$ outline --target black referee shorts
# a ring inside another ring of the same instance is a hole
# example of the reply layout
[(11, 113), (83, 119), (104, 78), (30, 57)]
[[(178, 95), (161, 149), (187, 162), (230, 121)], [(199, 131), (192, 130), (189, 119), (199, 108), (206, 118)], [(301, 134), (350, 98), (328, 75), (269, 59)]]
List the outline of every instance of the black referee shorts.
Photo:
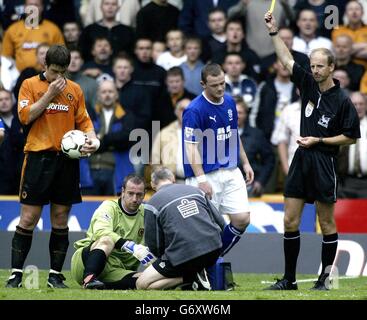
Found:
[(296, 151), (290, 167), (286, 181), (284, 195), (285, 197), (298, 198), (304, 199), (308, 203), (313, 203), (317, 201), (324, 203), (332, 203), (336, 202), (337, 190), (336, 162), (336, 159), (332, 155), (323, 153), (317, 150), (303, 148), (299, 147)]
[(57, 204), (69, 206), (70, 205), (81, 202), (81, 197), (79, 185), (80, 176), (79, 171), (79, 160), (70, 159), (61, 153), (53, 152), (43, 151), (41, 152), (30, 152), (26, 154), (23, 164), (22, 175), (20, 189), (20, 202), (24, 204), (35, 205), (41, 206), (51, 202)]

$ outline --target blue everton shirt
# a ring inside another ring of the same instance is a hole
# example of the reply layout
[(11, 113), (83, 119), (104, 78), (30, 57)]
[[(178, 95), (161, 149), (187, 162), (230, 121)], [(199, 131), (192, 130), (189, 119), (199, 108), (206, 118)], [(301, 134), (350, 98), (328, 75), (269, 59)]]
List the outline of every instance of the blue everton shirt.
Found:
[(0, 119), (0, 129), (5, 129), (4, 124), (1, 118)]
[(196, 143), (203, 162), (203, 169), (206, 174), (220, 168), (236, 168), (239, 162), (239, 153), (238, 120), (235, 102), (230, 95), (225, 94), (221, 103), (212, 103), (205, 97), (203, 93), (193, 100), (183, 113), (182, 140), (184, 167), (185, 177), (193, 177), (194, 175), (186, 154), (185, 142)]

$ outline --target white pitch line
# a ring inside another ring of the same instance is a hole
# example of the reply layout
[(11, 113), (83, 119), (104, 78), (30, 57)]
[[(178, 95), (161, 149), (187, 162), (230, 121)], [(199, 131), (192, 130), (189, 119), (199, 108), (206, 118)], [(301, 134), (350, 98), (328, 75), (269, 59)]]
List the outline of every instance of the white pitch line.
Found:
[[(297, 280), (297, 283), (304, 283), (313, 282), (319, 280), (316, 278), (312, 279), (305, 279)], [(338, 279), (351, 279), (358, 278), (358, 276), (342, 276), (338, 277)], [(263, 280), (262, 279), (261, 284), (272, 284), (275, 282), (273, 281), (269, 281)]]

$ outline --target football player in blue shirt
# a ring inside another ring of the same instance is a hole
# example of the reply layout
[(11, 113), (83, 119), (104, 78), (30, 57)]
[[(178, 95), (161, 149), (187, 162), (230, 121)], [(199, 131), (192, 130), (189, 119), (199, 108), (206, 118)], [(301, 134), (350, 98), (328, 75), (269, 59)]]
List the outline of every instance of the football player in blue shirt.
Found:
[[(221, 214), (228, 215), (230, 222), (222, 232), (222, 256), (228, 252), (240, 239), (250, 221), (250, 213), (246, 185), (253, 182), (254, 174), (238, 135), (237, 126), (237, 113), (235, 103), (231, 96), (225, 93), (225, 75), (220, 65), (211, 63), (203, 67), (201, 74), (201, 84), (204, 90), (202, 94), (193, 100), (183, 113), (183, 129), (182, 136), (183, 142), (184, 168), (186, 180), (186, 184), (197, 186), (210, 198)], [(246, 182), (237, 166), (240, 159), (246, 176)]]

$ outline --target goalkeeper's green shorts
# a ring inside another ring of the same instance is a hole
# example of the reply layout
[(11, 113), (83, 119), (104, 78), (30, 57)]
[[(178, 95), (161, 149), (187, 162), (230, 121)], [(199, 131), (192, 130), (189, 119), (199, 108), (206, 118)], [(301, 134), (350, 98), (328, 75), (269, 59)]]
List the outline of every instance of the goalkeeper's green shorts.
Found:
[[(137, 271), (129, 270), (125, 269), (121, 267), (121, 261), (116, 261), (117, 257), (113, 257), (109, 256), (107, 260), (104, 268), (102, 272), (98, 277), (99, 280), (103, 282), (112, 282), (119, 281), (127, 275), (131, 273), (135, 273)], [(72, 277), (78, 284), (83, 285), (83, 275), (85, 267), (83, 260), (83, 254), (85, 259), (90, 250), (90, 246), (83, 248), (79, 248), (73, 255), (71, 261), (71, 273)]]

